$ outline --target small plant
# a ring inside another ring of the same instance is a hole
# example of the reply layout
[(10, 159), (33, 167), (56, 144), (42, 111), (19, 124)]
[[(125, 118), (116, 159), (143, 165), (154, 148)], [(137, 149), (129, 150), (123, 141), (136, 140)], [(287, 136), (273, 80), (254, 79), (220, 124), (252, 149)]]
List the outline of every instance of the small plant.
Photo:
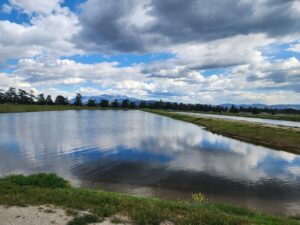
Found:
[(89, 215), (85, 215), (73, 218), (71, 221), (69, 221), (67, 225), (87, 225), (93, 223), (99, 222), (99, 221), (98, 217), (94, 216), (95, 215), (91, 215), (87, 214)]
[(194, 193), (196, 194), (192, 194), (192, 200), (196, 202), (202, 202), (206, 200), (206, 198), (204, 194), (202, 193)]

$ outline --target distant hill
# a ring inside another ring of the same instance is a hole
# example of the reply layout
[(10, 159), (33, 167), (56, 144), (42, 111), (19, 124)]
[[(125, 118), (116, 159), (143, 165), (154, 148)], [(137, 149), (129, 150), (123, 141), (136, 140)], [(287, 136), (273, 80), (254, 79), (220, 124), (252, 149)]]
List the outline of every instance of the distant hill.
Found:
[[(123, 100), (127, 99), (130, 101), (136, 103), (134, 104), (138, 104), (142, 101), (141, 99), (133, 98), (129, 97), (125, 95), (115, 95), (101, 94), (103, 95), (93, 96), (82, 96), (82, 100), (83, 104), (87, 104), (88, 100), (91, 99), (95, 100), (98, 105), (102, 99), (108, 100), (110, 103), (114, 101), (116, 99), (120, 104)], [(227, 104), (222, 104), (220, 105), (226, 107), (230, 108), (233, 105), (237, 107), (241, 107), (239, 106), (246, 107), (266, 108), (275, 109), (286, 109), (290, 108), (298, 110), (300, 110), (300, 104), (282, 104), (274, 105), (258, 104), (260, 103), (254, 104), (237, 104), (225, 103)], [(71, 104), (74, 103), (74, 99), (76, 98), (72, 98), (70, 101)], [(154, 100), (146, 100), (144, 101), (150, 102), (154, 102)]]
[[(127, 99), (132, 102), (136, 103), (136, 104), (140, 103), (141, 100), (139, 99), (133, 98), (123, 95), (113, 95), (101, 94), (103, 95), (93, 96), (82, 96), (82, 103), (86, 105), (89, 99), (95, 100), (95, 101), (98, 105), (101, 101), (102, 100), (108, 100), (110, 103), (116, 100), (120, 103), (124, 100)], [(70, 101), (71, 104), (74, 103), (75, 98), (72, 98)]]

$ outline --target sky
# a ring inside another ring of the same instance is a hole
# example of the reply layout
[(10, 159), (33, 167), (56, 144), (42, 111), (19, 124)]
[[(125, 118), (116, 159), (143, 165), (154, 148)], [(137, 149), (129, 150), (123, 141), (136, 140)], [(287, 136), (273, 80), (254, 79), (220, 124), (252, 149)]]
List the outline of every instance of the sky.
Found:
[(76, 92), (88, 96), (104, 94), (121, 95), (143, 99), (152, 99), (192, 103), (219, 104), (224, 103), (249, 104), (253, 103), (276, 104), (300, 104), (300, 0), (294, 0), (130, 0), (0, 0), (0, 89), (6, 90), (11, 87), (33, 90), (36, 94), (43, 93), (54, 96), (61, 94), (71, 98)]

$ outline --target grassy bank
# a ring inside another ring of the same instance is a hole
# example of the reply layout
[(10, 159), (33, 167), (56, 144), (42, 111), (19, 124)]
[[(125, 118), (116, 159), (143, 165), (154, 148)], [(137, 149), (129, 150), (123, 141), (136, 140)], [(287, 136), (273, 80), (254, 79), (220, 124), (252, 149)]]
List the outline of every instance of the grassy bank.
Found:
[(75, 106), (65, 105), (67, 106), (61, 105), (27, 105), (7, 104), (0, 104), (0, 113), (10, 113), (25, 112), (29, 112), (48, 111), (54, 111), (73, 110), (94, 110), (105, 109), (107, 108), (94, 107), (80, 106), (82, 107)]
[(168, 111), (150, 110), (145, 111), (157, 114), (192, 123), (198, 125), (206, 127), (208, 131), (230, 137), (240, 140), (260, 145), (290, 152), (300, 154), (300, 131), (290, 128), (271, 127), (255, 123), (251, 123), (238, 121), (233, 121), (221, 119), (211, 118), (198, 118), (188, 115), (182, 115)]
[[(26, 177), (21, 175), (8, 177), (0, 179), (0, 204), (8, 206), (44, 205), (49, 204), (64, 208), (66, 211), (75, 215), (77, 210), (83, 210), (91, 212), (93, 220), (90, 221), (95, 221), (95, 217), (99, 219), (118, 214), (124, 215), (130, 219), (133, 224), (144, 225), (157, 225), (164, 221), (169, 221), (179, 225), (197, 225), (201, 224), (210, 225), (241, 225), (268, 224), (277, 225), (300, 224), (299, 220), (291, 218), (270, 216), (261, 214), (251, 210), (233, 207), (228, 205), (207, 203), (175, 201), (175, 202), (157, 199), (150, 199), (100, 191), (72, 187), (64, 180), (53, 174), (40, 174)], [(75, 220), (84, 220), (84, 218), (75, 218)], [(74, 224), (80, 224), (75, 221)]]

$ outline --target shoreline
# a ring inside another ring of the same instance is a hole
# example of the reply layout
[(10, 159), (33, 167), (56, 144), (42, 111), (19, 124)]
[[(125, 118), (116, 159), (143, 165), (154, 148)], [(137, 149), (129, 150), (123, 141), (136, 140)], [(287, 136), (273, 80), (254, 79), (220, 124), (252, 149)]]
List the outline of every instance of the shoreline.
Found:
[[(97, 106), (93, 107), (85, 106), (63, 105), (32, 105), (12, 104), (0, 104), (0, 113), (9, 113), (28, 112), (51, 111), (77, 110), (121, 110), (124, 108), (102, 107)], [(238, 113), (222, 113), (214, 112), (208, 111), (210, 112), (206, 112), (198, 111), (200, 112), (188, 111), (180, 111), (177, 110), (168, 112), (183, 112), (204, 114), (219, 115), (238, 117), (265, 119), (278, 120), (294, 122), (300, 122), (300, 114), (278, 114), (274, 115), (261, 113), (263, 114)], [(145, 111), (149, 110), (160, 111), (168, 111), (166, 110), (155, 109), (151, 109), (145, 108), (146, 109), (139, 108), (134, 108), (137, 110), (141, 110)], [(131, 111), (135, 109), (129, 108)]]
[(143, 110), (143, 111), (187, 122), (192, 123), (196, 125), (204, 127), (208, 131), (213, 133), (218, 134), (231, 138), (253, 144), (261, 145), (262, 146), (292, 153), (296, 154), (300, 154), (300, 129), (280, 126), (274, 126), (255, 123), (243, 121), (235, 121), (223, 119), (215, 118), (209, 118), (197, 117), (190, 115), (185, 115), (174, 112), (159, 110)]
[[(66, 224), (71, 225), (74, 220), (82, 220), (89, 219), (89, 222), (79, 224), (89, 224), (97, 222), (101, 222), (110, 218), (116, 218), (117, 214), (122, 218), (126, 218), (126, 222), (119, 218), (118, 219), (119, 224), (163, 225), (187, 225), (185, 224), (196, 225), (201, 224), (212, 225), (216, 224), (221, 225), (231, 224), (242, 225), (253, 225), (270, 224), (279, 225), (283, 224), (288, 225), (300, 225), (300, 218), (284, 217), (274, 216), (260, 213), (251, 209), (241, 208), (235, 207), (225, 204), (210, 203), (196, 199), (191, 202), (176, 200), (178, 201), (170, 201), (154, 198), (137, 197), (128, 195), (84, 188), (74, 188), (65, 180), (53, 174), (37, 174), (28, 176), (18, 175), (0, 178), (0, 205), (10, 208), (17, 206), (20, 207), (29, 207), (49, 206), (65, 210), (67, 215), (73, 215), (72, 219)], [(82, 212), (86, 212), (89, 216), (83, 215), (82, 217)]]

